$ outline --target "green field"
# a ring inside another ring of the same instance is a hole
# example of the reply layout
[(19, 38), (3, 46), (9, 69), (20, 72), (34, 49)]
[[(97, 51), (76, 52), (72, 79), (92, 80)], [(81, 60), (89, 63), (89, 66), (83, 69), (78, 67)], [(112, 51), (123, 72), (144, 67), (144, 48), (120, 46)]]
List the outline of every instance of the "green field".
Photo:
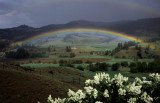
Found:
[(58, 67), (59, 65), (59, 64), (45, 63), (29, 63), (27, 64), (21, 64), (21, 66), (28, 67), (32, 67), (36, 68), (43, 67)]
[[(92, 72), (86, 69), (83, 71), (76, 69), (76, 68), (65, 67), (61, 68), (60, 66), (61, 70), (65, 70), (73, 72), (72, 71), (79, 73), (82, 73), (80, 74), (85, 75), (91, 77), (95, 75), (96, 73), (105, 72), (107, 73), (112, 77), (116, 74), (120, 73), (125, 76), (130, 78), (129, 79), (129, 80), (133, 80), (133, 78), (137, 77), (141, 77), (148, 76), (149, 73), (130, 73), (129, 70), (130, 72), (130, 68), (120, 67), (118, 71), (111, 71), (111, 69), (110, 67), (108, 71), (102, 71)], [(46, 64), (40, 63), (31, 63), (27, 64), (21, 64), (21, 66), (28, 67), (33, 67), (39, 69), (37, 68), (44, 67), (49, 67), (47, 68), (54, 67), (59, 67), (59, 64), (45, 63)], [(76, 67), (80, 65), (85, 68), (87, 67), (86, 65), (82, 64), (74, 64), (75, 67)], [(63, 74), (61, 75), (62, 77), (63, 79)]]

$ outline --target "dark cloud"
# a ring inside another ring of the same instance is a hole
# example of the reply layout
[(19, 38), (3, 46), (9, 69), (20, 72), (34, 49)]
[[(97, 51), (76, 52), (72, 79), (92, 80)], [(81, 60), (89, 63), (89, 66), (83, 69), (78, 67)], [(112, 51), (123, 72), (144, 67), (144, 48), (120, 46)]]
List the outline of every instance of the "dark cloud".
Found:
[(70, 0), (0, 0), (0, 28), (10, 27), (17, 26), (22, 24), (26, 24), (28, 25), (37, 27), (50, 24), (54, 24), (65, 23), (74, 20), (79, 20), (81, 19), (93, 21), (102, 21), (106, 22), (110, 21), (129, 20), (142, 18), (155, 17), (159, 17), (160, 15), (159, 11), (160, 9), (160, 1), (158, 0), (120, 0)]

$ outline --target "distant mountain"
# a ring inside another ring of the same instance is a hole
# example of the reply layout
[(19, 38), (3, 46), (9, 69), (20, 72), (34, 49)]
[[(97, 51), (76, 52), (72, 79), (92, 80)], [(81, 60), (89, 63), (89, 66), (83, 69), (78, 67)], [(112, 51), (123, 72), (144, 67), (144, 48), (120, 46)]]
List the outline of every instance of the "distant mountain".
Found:
[(111, 22), (93, 22), (84, 20), (74, 21), (70, 22), (66, 24), (54, 24), (45, 26), (38, 28), (31, 27), (26, 25), (22, 25), (17, 27), (12, 28), (0, 29), (0, 39), (4, 39), (9, 40), (14, 42), (15, 41), (19, 41), (37, 34), (53, 30), (55, 30), (67, 28), (85, 27), (96, 28), (107, 29), (119, 32), (127, 33), (127, 34), (139, 36), (144, 35), (151, 35), (152, 33), (156, 34), (160, 34), (160, 18), (149, 18), (145, 19), (142, 19), (133, 21), (129, 21)]

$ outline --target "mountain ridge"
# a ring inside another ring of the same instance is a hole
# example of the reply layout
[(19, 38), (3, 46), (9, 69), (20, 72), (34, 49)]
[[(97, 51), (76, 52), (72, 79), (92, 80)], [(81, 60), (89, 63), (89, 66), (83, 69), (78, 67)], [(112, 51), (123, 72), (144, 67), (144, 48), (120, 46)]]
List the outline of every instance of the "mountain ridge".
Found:
[(80, 27), (85, 28), (96, 28), (107, 29), (112, 30), (118, 32), (126, 33), (133, 36), (140, 36), (140, 33), (142, 36), (145, 32), (145, 35), (148, 35), (153, 33), (160, 34), (160, 18), (148, 18), (144, 19), (140, 19), (131, 21), (127, 21), (111, 22), (95, 22), (84, 20), (73, 21), (65, 24), (53, 24), (45, 26), (44, 26), (37, 28), (26, 25), (21, 25), (17, 27), (2, 29), (0, 29), (0, 38), (3, 39), (9, 40), (14, 42), (16, 41), (20, 41), (29, 37), (42, 33), (55, 30), (69, 28), (76, 28)]

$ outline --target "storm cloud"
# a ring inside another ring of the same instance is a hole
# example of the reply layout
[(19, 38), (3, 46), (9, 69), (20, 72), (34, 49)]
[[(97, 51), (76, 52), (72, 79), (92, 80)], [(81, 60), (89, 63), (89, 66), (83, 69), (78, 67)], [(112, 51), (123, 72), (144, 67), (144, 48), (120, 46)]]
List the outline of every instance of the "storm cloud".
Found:
[(0, 28), (4, 28), (18, 26), (24, 24), (35, 27), (38, 27), (50, 24), (60, 24), (69, 22), (75, 20), (83, 20), (96, 21), (107, 22), (114, 21), (129, 20), (133, 20), (143, 18), (160, 17), (160, 1), (158, 0), (0, 0)]

